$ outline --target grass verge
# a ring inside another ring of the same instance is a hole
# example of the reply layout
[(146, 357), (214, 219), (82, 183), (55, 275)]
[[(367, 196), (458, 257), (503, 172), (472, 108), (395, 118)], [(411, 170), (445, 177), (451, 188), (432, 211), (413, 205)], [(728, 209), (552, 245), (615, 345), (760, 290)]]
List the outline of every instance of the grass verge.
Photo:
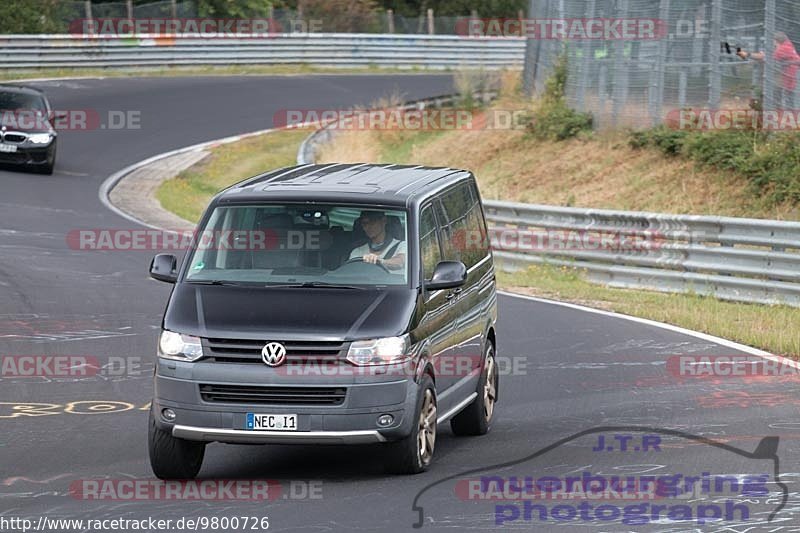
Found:
[(310, 132), (302, 129), (276, 130), (275, 131), (213, 148), (209, 157), (173, 178), (162, 183), (156, 193), (156, 197), (164, 208), (191, 222), (197, 222), (212, 196), (223, 188), (249, 177), (268, 170), (295, 164), (298, 146)]
[[(366, 161), (466, 168), (475, 172), (484, 198), (553, 205), (648, 211), (667, 213), (713, 215), (800, 220), (800, 196), (763, 194), (754, 190), (752, 176), (735, 170), (731, 165), (709, 164), (698, 159), (665, 156), (663, 148), (650, 142), (633, 143), (628, 132), (585, 132), (584, 118), (555, 105), (550, 107), (550, 122), (539, 120), (537, 129), (521, 124), (509, 128), (489, 129), (446, 129), (435, 131), (418, 131), (411, 129), (381, 129), (342, 131), (319, 155), (319, 162), (362, 162)], [(520, 96), (514, 85), (514, 73), (506, 75), (501, 96), (489, 109), (487, 115), (520, 110), (535, 117), (543, 112), (541, 101), (533, 102)], [(737, 137), (737, 147), (744, 145)]]
[(800, 354), (800, 331), (789, 326), (800, 321), (800, 309), (784, 306), (768, 306), (724, 301), (713, 298), (687, 294), (678, 294), (610, 288), (593, 284), (583, 279), (583, 272), (578, 269), (548, 265), (538, 265), (521, 272), (512, 273), (498, 272), (498, 281), (501, 287), (509, 291), (579, 304), (667, 323), (717, 336), (797, 359)]

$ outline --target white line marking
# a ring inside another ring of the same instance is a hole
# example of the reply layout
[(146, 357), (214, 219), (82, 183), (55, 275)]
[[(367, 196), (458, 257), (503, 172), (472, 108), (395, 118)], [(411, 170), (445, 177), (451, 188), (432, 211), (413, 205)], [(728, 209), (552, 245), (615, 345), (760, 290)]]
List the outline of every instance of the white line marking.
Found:
[(120, 216), (130, 221), (152, 229), (174, 233), (174, 231), (156, 226), (141, 220), (118, 208), (110, 201), (109, 196), (112, 190), (121, 180), (134, 171), (142, 167), (163, 159), (176, 155), (189, 152), (198, 151), (208, 148), (231, 143), (247, 138), (268, 134), (277, 131), (292, 129), (301, 129), (307, 127), (312, 123), (305, 122), (285, 127), (265, 129), (208, 141), (170, 151), (162, 153), (140, 161), (122, 169), (111, 175), (102, 183), (98, 192), (100, 201), (109, 209)]
[(497, 291), (500, 295), (535, 301), (541, 303), (565, 307), (577, 310), (630, 321), (663, 329), (708, 341), (723, 346), (784, 364), (800, 370), (800, 362), (781, 356), (777, 355), (749, 346), (711, 335), (648, 319), (588, 307), (577, 304), (562, 302), (504, 291)]

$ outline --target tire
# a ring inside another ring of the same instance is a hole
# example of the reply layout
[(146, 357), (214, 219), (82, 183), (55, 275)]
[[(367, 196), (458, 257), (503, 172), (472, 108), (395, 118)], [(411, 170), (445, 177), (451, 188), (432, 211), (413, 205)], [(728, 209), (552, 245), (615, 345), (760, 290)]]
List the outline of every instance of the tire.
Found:
[(36, 170), (39, 174), (52, 175), (54, 171), (56, 155), (57, 151), (57, 145), (53, 145), (52, 158), (48, 158), (47, 162), (39, 166)]
[(54, 162), (50, 162), (43, 165), (37, 169), (37, 172), (41, 174), (48, 175), (52, 175), (54, 171)]
[[(422, 379), (416, 405), (413, 428), (410, 435), (399, 441), (390, 444), (391, 449), (388, 468), (393, 474), (415, 474), (423, 472), (430, 466), (435, 449), (437, 406), (435, 389), (432, 378), (426, 374)], [(421, 438), (425, 441), (426, 452), (422, 453)]]
[(484, 360), (483, 369), (478, 385), (477, 398), (459, 413), (451, 419), (451, 428), (454, 434), (461, 436), (471, 436), (484, 435), (490, 431), (497, 398), (498, 382), (498, 371), (495, 359), (495, 349), (493, 344), (488, 340)]
[(154, 474), (160, 479), (167, 480), (188, 480), (196, 477), (201, 468), (205, 449), (205, 443), (175, 438), (168, 432), (161, 429), (156, 426), (154, 415), (151, 410), (148, 435), (150, 464)]

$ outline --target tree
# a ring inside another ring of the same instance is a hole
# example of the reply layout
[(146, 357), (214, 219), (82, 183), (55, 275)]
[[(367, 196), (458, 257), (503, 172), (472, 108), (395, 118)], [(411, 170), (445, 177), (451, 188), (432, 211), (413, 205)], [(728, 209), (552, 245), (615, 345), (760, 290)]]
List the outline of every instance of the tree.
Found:
[(297, 9), (302, 15), (305, 20), (320, 20), (323, 24), (323, 32), (368, 32), (374, 29), (378, 22), (378, 4), (372, 0), (298, 0)]
[(271, 3), (269, 0), (197, 0), (197, 14), (201, 17), (230, 18), (265, 17), (269, 16), (269, 10)]
[(0, 33), (7, 34), (57, 33), (66, 31), (70, 20), (84, 16), (83, 12), (77, 13), (72, 12), (69, 4), (58, 0), (1, 0), (0, 5)]

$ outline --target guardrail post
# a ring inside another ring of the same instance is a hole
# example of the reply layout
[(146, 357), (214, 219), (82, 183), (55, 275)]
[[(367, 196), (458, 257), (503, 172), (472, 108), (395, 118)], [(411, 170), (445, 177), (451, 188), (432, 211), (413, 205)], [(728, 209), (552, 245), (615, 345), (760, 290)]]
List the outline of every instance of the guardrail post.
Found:
[(722, 13), (721, 0), (712, 0), (711, 29), (711, 37), (709, 43), (709, 89), (708, 104), (711, 109), (716, 109), (720, 106), (721, 86), (721, 70), (720, 59), (721, 51), (720, 47), (721, 37), (721, 21)]
[(386, 14), (388, 33), (393, 34), (395, 33), (394, 14), (392, 9), (387, 9)]
[[(577, 90), (577, 109), (580, 111), (586, 111), (586, 92), (589, 78), (590, 62), (593, 50), (592, 41), (586, 38), (581, 48), (582, 54), (581, 60), (580, 73)], [(594, 19), (595, 15), (595, 9), (596, 5), (595, 0), (588, 0), (587, 19)]]
[(681, 69), (679, 73), (678, 105), (680, 109), (686, 108), (687, 88), (687, 74), (685, 69)]
[(752, 67), (752, 90), (751, 97), (755, 100), (761, 98), (763, 104), (763, 94), (759, 96), (759, 91), (763, 89), (763, 71), (761, 62), (750, 60), (749, 63)]
[(89, 20), (93, 18), (92, 15), (92, 7), (91, 0), (85, 0), (84, 4), (85, 18)]
[[(170, 5), (170, 9), (171, 17), (174, 19), (178, 18), (177, 17), (177, 0), (171, 0)], [(270, 19), (272, 19), (272, 9), (273, 9), (272, 5), (270, 5)]]
[[(793, 92), (793, 99), (792, 106), (793, 104), (793, 109), (796, 110), (800, 107), (800, 91), (796, 90), (794, 91)], [(800, 82), (800, 71), (798, 71), (796, 78), (797, 81)]]
[[(527, 36), (526, 42), (523, 77), (523, 90), (525, 95), (530, 97), (534, 95), (536, 77), (541, 47), (541, 41), (530, 36)], [(528, 18), (531, 19), (535, 18), (535, 7), (536, 0), (529, 0), (528, 11)]]
[[(656, 126), (662, 122), (662, 115), (664, 94), (665, 72), (665, 58), (667, 54), (667, 39), (666, 36), (660, 39), (658, 43), (658, 53), (654, 70), (651, 78), (650, 105), (650, 111), (651, 125)], [(669, 14), (670, 4), (669, 0), (661, 0), (660, 5), (659, 14), (660, 20), (664, 21), (668, 20)]]
[(431, 35), (435, 34), (434, 17), (434, 11), (432, 8), (428, 8), (427, 11), (427, 20), (428, 34)]
[[(628, 73), (625, 67), (625, 42), (618, 38), (614, 43), (614, 64), (613, 87), (613, 101), (612, 124), (615, 127), (619, 118), (623, 110), (623, 106), (627, 98), (628, 80)], [(627, 0), (617, 0), (617, 14), (616, 18), (623, 20), (627, 17), (628, 4)]]
[(607, 92), (607, 64), (603, 64), (599, 67), (598, 76), (598, 98), (600, 101), (600, 106), (603, 111), (605, 110), (605, 106), (608, 95)]
[(134, 16), (133, 9), (133, 1), (131, 0), (126, 0), (126, 7), (127, 19), (129, 20), (133, 20)]
[(766, 0), (765, 7), (765, 45), (764, 56), (763, 110), (771, 110), (775, 109), (775, 103), (774, 99), (776, 70), (777, 65), (773, 58), (774, 48), (773, 40), (775, 35), (775, 14), (776, 4), (775, 0)]

